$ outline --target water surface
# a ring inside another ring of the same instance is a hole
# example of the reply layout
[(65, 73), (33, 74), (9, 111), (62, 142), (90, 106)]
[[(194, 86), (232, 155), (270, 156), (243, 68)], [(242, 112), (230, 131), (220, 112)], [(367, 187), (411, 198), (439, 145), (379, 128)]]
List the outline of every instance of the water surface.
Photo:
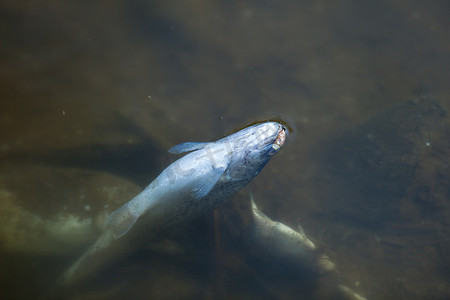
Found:
[[(95, 223), (99, 210), (126, 201), (152, 180), (172, 159), (165, 151), (179, 142), (215, 140), (254, 120), (270, 114), (282, 116), (296, 127), (295, 138), (273, 159), (251, 185), (260, 208), (272, 218), (294, 227), (300, 222), (309, 236), (326, 249), (339, 271), (331, 277), (313, 278), (301, 272), (252, 260), (242, 242), (238, 226), (245, 218), (236, 213), (238, 206), (249, 198), (245, 190), (213, 213), (208, 214), (169, 237), (175, 244), (147, 248), (124, 260), (94, 280), (69, 292), (75, 298), (219, 298), (316, 299), (337, 297), (333, 286), (341, 282), (370, 299), (445, 299), (450, 297), (449, 125), (446, 111), (450, 110), (448, 15), (449, 5), (444, 1), (379, 1), (373, 2), (349, 1), (207, 1), (113, 1), (93, 3), (1, 3), (1, 102), (0, 193), (1, 251), (0, 291), (7, 298), (49, 297), (61, 272), (83, 251), (78, 240), (56, 240), (41, 233), (57, 227), (62, 236), (64, 224), (57, 221), (70, 214)], [(80, 239), (86, 242), (93, 239), (78, 227)]]

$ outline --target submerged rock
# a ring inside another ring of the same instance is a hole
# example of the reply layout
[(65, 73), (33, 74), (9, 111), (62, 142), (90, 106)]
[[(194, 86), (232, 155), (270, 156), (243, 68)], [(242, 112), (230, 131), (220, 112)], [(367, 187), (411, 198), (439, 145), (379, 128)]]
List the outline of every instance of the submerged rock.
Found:
[(2, 163), (0, 170), (0, 251), (31, 254), (48, 255), (67, 255), (75, 253), (83, 248), (97, 236), (100, 230), (99, 226), (107, 214), (126, 201), (140, 190), (138, 186), (124, 179), (106, 173), (72, 168), (62, 168), (37, 165), (10, 163)]

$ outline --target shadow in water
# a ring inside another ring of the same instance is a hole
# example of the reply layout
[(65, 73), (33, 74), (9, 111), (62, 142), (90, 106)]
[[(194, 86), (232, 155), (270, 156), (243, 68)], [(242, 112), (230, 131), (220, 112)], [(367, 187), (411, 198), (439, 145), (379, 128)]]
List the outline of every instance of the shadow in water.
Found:
[(5, 158), (5, 160), (24, 161), (35, 163), (42, 163), (62, 167), (74, 167), (99, 171), (110, 173), (118, 176), (127, 178), (136, 183), (142, 186), (146, 186), (161, 170), (161, 158), (164, 152), (158, 143), (148, 137), (144, 130), (129, 120), (117, 114), (116, 122), (112, 125), (115, 129), (138, 138), (139, 142), (133, 143), (126, 143), (122, 140), (118, 144), (114, 145), (93, 144), (52, 151), (27, 153), (17, 153)]

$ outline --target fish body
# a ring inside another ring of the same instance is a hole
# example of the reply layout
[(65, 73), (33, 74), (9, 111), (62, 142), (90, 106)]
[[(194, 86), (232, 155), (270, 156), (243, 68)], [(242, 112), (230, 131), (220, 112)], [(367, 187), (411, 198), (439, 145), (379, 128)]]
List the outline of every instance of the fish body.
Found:
[(64, 284), (69, 284), (93, 275), (108, 263), (127, 253), (139, 247), (142, 242), (157, 238), (166, 231), (194, 218), (203, 212), (212, 209), (243, 187), (257, 175), (271, 158), (275, 154), (279, 151), (286, 138), (287, 130), (283, 125), (277, 122), (268, 121), (245, 128), (233, 134), (214, 142), (206, 143), (194, 143), (190, 142), (177, 145), (168, 151), (174, 154), (190, 152), (170, 165), (151, 183), (138, 195), (113, 212), (107, 219), (104, 226), (103, 232), (97, 240), (64, 274), (62, 279)]
[(334, 264), (327, 255), (321, 253), (313, 242), (309, 239), (300, 224), (297, 231), (286, 225), (280, 222), (274, 221), (268, 217), (261, 211), (257, 207), (253, 199), (253, 194), (250, 194), (252, 214), (252, 221), (249, 230), (249, 238), (254, 250), (266, 258), (275, 261), (281, 262), (290, 265), (300, 265), (318, 273), (323, 273), (328, 272), (334, 269)]

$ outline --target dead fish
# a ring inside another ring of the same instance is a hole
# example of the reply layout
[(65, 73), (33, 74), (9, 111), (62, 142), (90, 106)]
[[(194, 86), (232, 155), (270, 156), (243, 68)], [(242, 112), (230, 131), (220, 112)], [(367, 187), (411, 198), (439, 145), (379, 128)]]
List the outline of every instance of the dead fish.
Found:
[[(256, 252), (266, 259), (292, 266), (300, 266), (321, 274), (328, 273), (335, 270), (335, 265), (326, 254), (323, 254), (314, 243), (309, 239), (300, 224), (297, 231), (280, 222), (274, 221), (268, 217), (256, 207), (252, 193), (250, 190), (250, 196), (252, 215), (252, 221), (247, 229), (250, 242)], [(365, 300), (368, 299), (357, 293), (347, 286), (338, 283), (335, 293), (344, 299), (353, 300)]]
[(330, 271), (334, 269), (334, 264), (327, 255), (320, 253), (315, 245), (306, 235), (300, 224), (297, 231), (280, 222), (274, 221), (268, 217), (261, 211), (257, 207), (254, 201), (252, 192), (250, 194), (253, 219), (248, 229), (250, 241), (256, 248), (255, 250), (259, 252), (267, 258), (304, 266), (314, 271), (321, 273)]
[(95, 274), (108, 264), (139, 247), (143, 242), (153, 240), (166, 231), (174, 228), (194, 218), (203, 212), (212, 209), (238, 191), (258, 175), (269, 160), (278, 152), (285, 141), (288, 132), (285, 126), (279, 122), (267, 121), (248, 127), (215, 142), (203, 143), (188, 142), (177, 145), (168, 151), (173, 154), (190, 153), (171, 164), (151, 183), (138, 195), (113, 212), (105, 222), (102, 234), (84, 254), (63, 274), (61, 284), (70, 284), (84, 279)]

